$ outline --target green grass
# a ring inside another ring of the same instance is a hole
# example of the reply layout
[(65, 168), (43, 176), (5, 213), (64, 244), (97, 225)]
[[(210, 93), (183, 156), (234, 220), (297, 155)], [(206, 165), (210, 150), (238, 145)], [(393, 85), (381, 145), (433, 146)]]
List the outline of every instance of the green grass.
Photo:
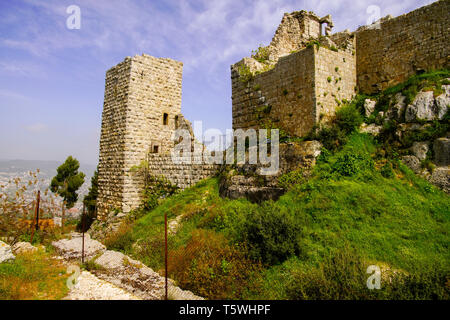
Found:
[(66, 284), (68, 276), (66, 273), (66, 268), (58, 261), (54, 259), (47, 253), (40, 251), (35, 253), (23, 254), (17, 255), (15, 260), (0, 264), (0, 300), (59, 300), (68, 294), (68, 288)]
[[(433, 282), (426, 276), (426, 270), (439, 270), (441, 282), (449, 275), (450, 249), (450, 201), (447, 195), (414, 174), (399, 162), (392, 162), (393, 174), (389, 179), (382, 176), (383, 168), (375, 158), (378, 146), (370, 135), (355, 133), (349, 136), (347, 144), (339, 151), (321, 159), (314, 170), (313, 177), (307, 181), (303, 179), (291, 180), (296, 184), (276, 202), (270, 201), (257, 205), (244, 200), (230, 200), (220, 198), (218, 192), (218, 178), (211, 178), (166, 200), (159, 206), (137, 221), (127, 232), (129, 242), (150, 243), (151, 250), (136, 251), (131, 244), (127, 252), (159, 271), (162, 267), (164, 212), (170, 220), (181, 214), (185, 217), (177, 234), (169, 237), (170, 249), (186, 247), (194, 230), (208, 229), (225, 236), (230, 243), (244, 243), (249, 249), (249, 257), (264, 262), (264, 269), (260, 274), (260, 289), (240, 298), (263, 299), (313, 298), (406, 298), (432, 298), (435, 291), (439, 291), (438, 298), (449, 298), (444, 283), (439, 283), (437, 289), (425, 284)], [(330, 265), (341, 264), (343, 270), (361, 278), (368, 279), (360, 271), (372, 264), (386, 265), (393, 269), (398, 269), (412, 277), (420, 274), (421, 278), (407, 278), (398, 289), (386, 289), (380, 293), (369, 295), (358, 281), (358, 289), (346, 289), (339, 280), (342, 275), (334, 272)], [(277, 219), (299, 227), (294, 235), (282, 235)], [(332, 293), (318, 291), (298, 279), (309, 279), (319, 287), (321, 282), (336, 289)], [(285, 250), (288, 254), (272, 259), (261, 253), (261, 247), (268, 252)], [(349, 172), (337, 169), (347, 160), (355, 164)], [(358, 268), (346, 269), (346, 262), (357, 256)], [(407, 291), (407, 287), (428, 288), (432, 293)], [(280, 217), (271, 222), (264, 213), (273, 213)], [(332, 260), (336, 256), (343, 257), (341, 262)], [(299, 296), (295, 293), (297, 289), (305, 293)], [(251, 237), (255, 230), (260, 237)], [(297, 243), (296, 248), (289, 247), (293, 242)], [(350, 160), (344, 155), (355, 155)]]

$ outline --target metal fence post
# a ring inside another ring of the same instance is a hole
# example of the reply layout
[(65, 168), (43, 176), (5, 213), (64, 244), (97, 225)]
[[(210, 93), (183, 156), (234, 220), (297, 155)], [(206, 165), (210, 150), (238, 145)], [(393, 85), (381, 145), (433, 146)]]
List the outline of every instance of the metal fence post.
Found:
[(81, 219), (82, 221), (82, 263), (84, 263), (84, 256), (85, 238), (85, 205), (83, 202), (83, 207)]
[(168, 255), (167, 236), (167, 212), (164, 213), (165, 225), (165, 300), (168, 300), (168, 259)]

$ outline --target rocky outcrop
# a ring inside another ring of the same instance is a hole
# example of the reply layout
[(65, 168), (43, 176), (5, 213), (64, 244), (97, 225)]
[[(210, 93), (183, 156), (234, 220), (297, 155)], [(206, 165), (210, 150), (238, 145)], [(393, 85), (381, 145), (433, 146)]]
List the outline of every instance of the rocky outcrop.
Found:
[(450, 164), (450, 139), (446, 137), (442, 137), (435, 140), (433, 145), (434, 157), (434, 162), (439, 166), (449, 166)]
[(415, 156), (412, 155), (402, 156), (402, 160), (414, 173), (419, 174), (421, 171), (421, 164), (419, 159)]
[[(108, 250), (99, 257), (93, 260), (100, 268), (92, 272), (99, 278), (109, 282), (144, 300), (160, 300), (164, 298), (165, 292), (165, 278), (160, 275), (139, 261), (130, 258), (122, 253)], [(175, 286), (174, 281), (168, 278), (169, 285), (168, 290), (169, 298), (175, 300), (203, 300), (202, 298), (195, 295), (192, 292), (183, 290)]]
[(279, 170), (277, 174), (273, 175), (260, 175), (262, 165), (251, 165), (249, 164), (237, 166), (230, 170), (225, 169), (226, 173), (223, 174), (220, 183), (219, 192), (222, 197), (233, 199), (245, 198), (250, 201), (255, 203), (259, 203), (263, 201), (272, 200), (276, 201), (286, 191), (278, 185), (278, 178), (283, 174), (296, 170), (303, 169), (306, 176), (310, 170), (315, 165), (317, 157), (321, 154), (322, 143), (315, 141), (304, 141), (300, 143), (292, 142), (280, 144), (279, 153)]
[(364, 106), (365, 116), (368, 117), (374, 112), (376, 104), (376, 101), (374, 101), (370, 99), (366, 99), (364, 102)]
[(33, 246), (31, 243), (27, 242), (18, 242), (12, 246), (12, 250), (14, 253), (15, 254), (19, 254), (36, 252), (38, 249), (38, 248)]
[[(68, 260), (81, 259), (82, 253), (82, 235), (75, 233), (71, 235), (72, 239), (64, 239), (51, 243), (56, 250), (64, 259)], [(91, 239), (90, 235), (85, 233), (84, 246), (84, 253), (86, 261), (91, 259), (97, 255), (102, 253), (106, 251), (106, 247), (98, 241)]]
[(427, 157), (427, 154), (429, 150), (429, 142), (425, 141), (426, 142), (414, 142), (413, 146), (411, 147), (411, 151), (413, 155), (417, 157), (420, 161), (424, 161)]
[(11, 246), (10, 246), (2, 241), (0, 241), (0, 263), (6, 262), (12, 260), (16, 259), (15, 258), (14, 254), (12, 253)]
[(405, 118), (406, 122), (423, 121), (442, 120), (446, 113), (450, 104), (450, 85), (444, 85), (442, 86), (444, 93), (435, 98), (434, 96), (434, 92), (432, 91), (419, 92), (412, 103), (406, 107)]

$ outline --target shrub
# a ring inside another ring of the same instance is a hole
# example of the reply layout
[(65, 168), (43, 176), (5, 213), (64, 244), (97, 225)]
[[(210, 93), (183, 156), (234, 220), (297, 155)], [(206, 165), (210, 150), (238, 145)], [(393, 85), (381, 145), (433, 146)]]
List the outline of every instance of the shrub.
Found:
[(334, 126), (321, 128), (318, 132), (313, 134), (311, 138), (318, 140), (322, 143), (324, 148), (331, 151), (335, 151), (342, 146), (347, 142), (347, 136), (345, 132), (335, 125)]
[(230, 245), (224, 236), (212, 231), (200, 230), (195, 230), (188, 244), (171, 253), (169, 260), (169, 276), (174, 278), (180, 286), (197, 294), (208, 299), (245, 299), (249, 291), (257, 290), (258, 282), (256, 277), (261, 271), (261, 264), (247, 258), (245, 246)]
[(240, 78), (241, 82), (246, 83), (247, 83), (253, 79), (254, 75), (251, 71), (249, 66), (245, 65), (241, 65), (240, 67), (239, 65), (238, 71)]
[(352, 132), (358, 128), (363, 123), (363, 118), (360, 113), (353, 104), (345, 105), (336, 111), (336, 122), (337, 126), (347, 134)]
[(381, 275), (381, 290), (369, 290), (366, 285), (368, 276), (366, 269), (370, 263), (365, 262), (358, 254), (348, 249), (340, 249), (334, 255), (326, 257), (318, 267), (296, 270), (286, 288), (287, 298), (297, 300), (317, 300), (322, 299), (345, 300), (349, 299), (356, 300), (382, 299), (401, 300), (449, 299), (450, 291), (448, 286), (449, 274), (441, 268), (428, 268), (408, 274), (403, 272), (391, 273), (386, 277), (387, 271)]
[(133, 243), (132, 230), (132, 225), (128, 223), (124, 222), (119, 226), (117, 231), (108, 235), (104, 241), (105, 246), (110, 250), (115, 250), (125, 252), (131, 252), (131, 247)]
[(303, 174), (303, 170), (296, 170), (285, 174), (279, 177), (278, 181), (278, 185), (282, 188), (286, 190), (292, 189), (291, 188), (296, 185), (302, 183), (306, 180)]
[(365, 272), (364, 265), (359, 255), (346, 250), (339, 250), (339, 251), (325, 258), (323, 262), (317, 267), (306, 270), (301, 269), (294, 272), (292, 279), (287, 286), (287, 298), (291, 300), (307, 300), (332, 299), (340, 300), (347, 299), (367, 299), (369, 292), (366, 285), (367, 276)]
[(350, 177), (355, 176), (367, 170), (373, 170), (373, 163), (372, 159), (368, 156), (364, 156), (359, 154), (355, 154), (348, 152), (339, 156), (336, 161), (332, 166), (333, 172), (335, 172), (342, 176), (346, 176)]
[(301, 235), (301, 227), (292, 215), (266, 202), (256, 211), (248, 214), (241, 228), (241, 233), (237, 235), (239, 242), (248, 244), (250, 254), (253, 259), (258, 260), (271, 265), (281, 263), (289, 257), (296, 254), (300, 254), (301, 249), (299, 239)]
[(262, 63), (266, 63), (269, 59), (270, 52), (268, 47), (264, 47), (261, 45), (260, 45), (257, 50), (253, 50), (252, 53), (252, 58), (253, 58), (259, 62)]

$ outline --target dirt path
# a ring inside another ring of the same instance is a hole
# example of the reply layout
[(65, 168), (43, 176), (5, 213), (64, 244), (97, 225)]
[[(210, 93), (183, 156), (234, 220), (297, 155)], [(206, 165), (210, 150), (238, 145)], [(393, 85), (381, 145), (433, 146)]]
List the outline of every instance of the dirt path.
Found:
[[(139, 261), (135, 260), (119, 252), (107, 250), (105, 246), (99, 242), (90, 238), (89, 234), (85, 234), (85, 261), (90, 261), (94, 267), (90, 272), (84, 271), (73, 277), (78, 279), (78, 283), (72, 288), (65, 300), (159, 300), (164, 298), (165, 288), (165, 281), (163, 277)], [(78, 266), (81, 259), (81, 255), (82, 239), (80, 234), (74, 233), (67, 239), (63, 239), (52, 243), (61, 258), (68, 267), (71, 265)], [(192, 292), (183, 290), (176, 286), (173, 281), (169, 279), (169, 288), (168, 286), (169, 299), (176, 300), (202, 300), (202, 298), (195, 295)]]
[(75, 284), (67, 296), (62, 300), (141, 300), (141, 299), (130, 293), (106, 281), (102, 280), (98, 278), (94, 275), (87, 271), (83, 271), (80, 275), (77, 280), (77, 284)]

